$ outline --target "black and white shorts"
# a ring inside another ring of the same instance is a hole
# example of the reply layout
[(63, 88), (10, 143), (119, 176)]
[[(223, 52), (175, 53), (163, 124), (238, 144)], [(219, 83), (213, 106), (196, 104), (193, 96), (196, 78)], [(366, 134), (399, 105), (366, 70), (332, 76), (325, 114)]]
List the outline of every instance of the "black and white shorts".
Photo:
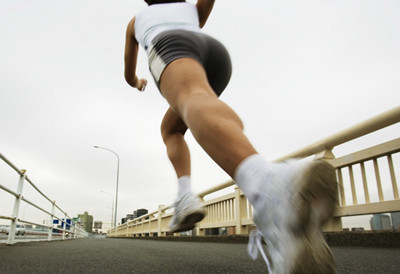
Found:
[(200, 62), (205, 69), (209, 82), (215, 93), (219, 96), (226, 87), (230, 79), (232, 71), (231, 59), (227, 50), (219, 41), (203, 33), (181, 30), (164, 31), (157, 35), (153, 40), (148, 50), (149, 68), (159, 89), (160, 87), (160, 79), (162, 73), (168, 64), (177, 59), (182, 58), (192, 58)]

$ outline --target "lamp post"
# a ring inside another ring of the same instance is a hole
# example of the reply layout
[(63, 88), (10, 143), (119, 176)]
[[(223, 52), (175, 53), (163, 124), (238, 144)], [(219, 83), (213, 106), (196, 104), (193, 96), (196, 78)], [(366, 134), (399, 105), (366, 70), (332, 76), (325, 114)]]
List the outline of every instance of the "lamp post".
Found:
[(115, 200), (115, 204), (114, 221), (114, 227), (116, 227), (117, 214), (118, 196), (118, 189), (119, 171), (119, 164), (120, 160), (118, 154), (111, 150), (110, 149), (98, 146), (94, 146), (94, 148), (103, 149), (108, 151), (114, 154), (117, 158), (117, 170), (116, 187), (116, 192), (115, 196), (116, 196)]
[(114, 204), (114, 197), (112, 193), (101, 190), (102, 193), (105, 193), (111, 195), (112, 199), (112, 205), (111, 210), (112, 208), (111, 217), (110, 228), (112, 228), (113, 224), (113, 220)]

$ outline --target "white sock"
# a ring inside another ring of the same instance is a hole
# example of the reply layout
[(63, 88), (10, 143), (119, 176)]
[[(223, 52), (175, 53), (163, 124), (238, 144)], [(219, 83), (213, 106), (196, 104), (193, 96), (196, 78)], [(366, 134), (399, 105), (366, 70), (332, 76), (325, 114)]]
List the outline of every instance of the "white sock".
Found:
[(191, 193), (191, 181), (190, 176), (180, 176), (182, 177), (178, 178), (178, 199), (184, 195), (184, 194)]
[(234, 175), (234, 179), (237, 184), (243, 192), (251, 204), (257, 209), (257, 200), (259, 196), (259, 189), (258, 185), (265, 182), (266, 178), (268, 178), (268, 174), (270, 169), (271, 163), (266, 160), (259, 154), (253, 154), (241, 162), (237, 168)]

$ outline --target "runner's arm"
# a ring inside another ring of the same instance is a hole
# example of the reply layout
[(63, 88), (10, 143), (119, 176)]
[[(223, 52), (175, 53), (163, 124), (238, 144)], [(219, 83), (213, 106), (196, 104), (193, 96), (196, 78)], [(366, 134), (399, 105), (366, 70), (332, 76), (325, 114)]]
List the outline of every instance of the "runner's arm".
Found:
[(137, 59), (139, 46), (135, 38), (134, 32), (134, 28), (135, 18), (133, 18), (129, 23), (127, 27), (126, 35), (124, 60), (125, 62), (125, 71), (124, 73), (125, 79), (129, 85), (143, 92), (148, 81), (145, 79), (139, 79), (136, 74)]
[(204, 25), (205, 25), (210, 14), (212, 10), (215, 0), (198, 0), (196, 5), (199, 17), (199, 23), (201, 29)]

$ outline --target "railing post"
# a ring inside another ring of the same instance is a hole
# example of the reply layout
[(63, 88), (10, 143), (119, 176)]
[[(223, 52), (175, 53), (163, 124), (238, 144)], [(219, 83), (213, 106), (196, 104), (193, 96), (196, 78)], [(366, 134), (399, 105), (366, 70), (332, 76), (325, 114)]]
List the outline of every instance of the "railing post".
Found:
[(315, 153), (314, 159), (317, 160), (317, 159), (322, 160), (326, 160), (335, 159), (335, 157), (332, 151), (332, 149), (327, 149), (325, 150), (320, 152), (316, 154)]
[(17, 192), (16, 192), (18, 196), (16, 196), (13, 211), (13, 218), (14, 218), (11, 222), (10, 229), (7, 241), (7, 245), (11, 245), (14, 244), (16, 227), (18, 221), (20, 205), (21, 203), (23, 187), (26, 176), (26, 170), (21, 170), (22, 174), (20, 176), (18, 185), (17, 190)]
[[(201, 223), (197, 224), (197, 225), (194, 230), (195, 230), (194, 232), (196, 236), (205, 236), (205, 229), (200, 227)], [(203, 203), (204, 203), (204, 196), (199, 196), (200, 202)], [(193, 233), (192, 231), (191, 233)]]
[(157, 227), (157, 235), (158, 237), (162, 236), (166, 236), (162, 233), (162, 215), (164, 211), (163, 212), (164, 205), (160, 205), (158, 206), (158, 210)]
[(200, 228), (199, 224), (195, 229), (196, 231), (196, 236), (205, 236), (205, 230), (204, 228)]
[(77, 223), (75, 227), (76, 234), (76, 238), (81, 238), (81, 228), (79, 223)]
[(67, 215), (65, 213), (64, 217), (63, 228), (62, 236), (62, 240), (65, 240), (65, 232), (67, 219)]
[[(322, 230), (325, 231), (341, 231), (343, 230), (342, 221), (341, 217), (333, 217), (323, 226)], [(315, 155), (315, 160), (319, 159), (320, 160), (325, 160), (328, 162), (330, 162), (328, 161), (336, 158), (332, 152), (332, 149), (327, 149)], [(339, 190), (337, 193), (337, 201), (339, 201)], [(337, 172), (337, 178), (340, 176)], [(337, 208), (339, 207), (339, 204), (336, 204)], [(338, 187), (339, 189), (339, 184)]]
[(69, 232), (68, 238), (71, 239), (72, 239), (73, 231), (73, 222), (71, 218), (70, 221), (68, 232)]
[(53, 222), (55, 210), (55, 201), (52, 201), (52, 209), (50, 217), (48, 231), (49, 229), (48, 234), (48, 241), (51, 241), (52, 239)]
[(235, 230), (235, 234), (242, 234), (242, 230), (241, 217), (242, 217), (241, 212), (242, 207), (241, 202), (242, 204), (240, 192), (241, 191), (239, 187), (235, 187), (235, 224), (236, 222)]

